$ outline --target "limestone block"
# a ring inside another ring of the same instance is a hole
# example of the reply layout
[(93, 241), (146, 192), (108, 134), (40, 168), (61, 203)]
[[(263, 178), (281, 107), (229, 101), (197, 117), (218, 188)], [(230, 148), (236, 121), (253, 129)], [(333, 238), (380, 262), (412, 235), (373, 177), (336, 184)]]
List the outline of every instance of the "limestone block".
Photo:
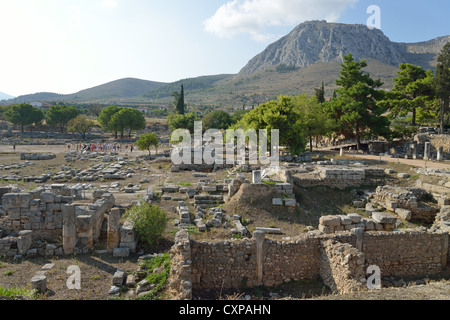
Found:
[(412, 215), (411, 211), (407, 210), (408, 209), (397, 208), (395, 211), (396, 214), (402, 219), (407, 221), (411, 220), (411, 215)]
[(134, 229), (131, 223), (132, 222), (126, 221), (122, 227), (120, 229), (120, 241), (123, 242), (134, 242), (135, 240), (135, 236)]
[(283, 199), (279, 198), (276, 198), (272, 199), (272, 205), (277, 206), (282, 206), (283, 204)]
[(55, 201), (56, 194), (52, 192), (43, 192), (42, 194), (41, 192), (40, 198), (41, 202), (46, 203), (56, 202)]
[(119, 248), (128, 248), (130, 251), (130, 253), (134, 253), (136, 252), (136, 248), (137, 244), (134, 240), (133, 242), (120, 242)]
[(372, 217), (374, 221), (380, 223), (384, 224), (387, 223), (391, 224), (395, 224), (397, 222), (397, 218), (391, 214), (384, 212), (372, 212)]
[(341, 220), (339, 216), (334, 216), (328, 215), (330, 216), (322, 216), (319, 220), (320, 225), (326, 226), (329, 227), (336, 227), (340, 226), (341, 222)]
[(77, 232), (81, 233), (91, 231), (92, 229), (92, 216), (88, 215), (79, 215), (81, 216), (77, 216), (76, 220)]
[(353, 214), (348, 214), (347, 217), (351, 219), (352, 223), (353, 224), (357, 224), (361, 222), (362, 217), (359, 215), (355, 213), (351, 213)]
[(31, 289), (41, 293), (45, 291), (47, 288), (47, 277), (44, 275), (35, 275), (31, 280)]
[(295, 207), (296, 205), (296, 200), (294, 199), (285, 199), (284, 201), (284, 205), (290, 207)]
[(320, 224), (318, 228), (319, 230), (320, 231), (327, 234), (331, 234), (334, 233), (334, 228), (332, 227), (325, 226), (321, 224)]
[(116, 257), (128, 257), (130, 254), (130, 249), (128, 248), (114, 248), (113, 252), (113, 256)]
[(351, 225), (352, 223), (352, 219), (350, 217), (343, 215), (339, 215), (339, 217), (341, 220), (341, 225)]
[(17, 245), (19, 254), (23, 255), (26, 254), (31, 247), (32, 243), (32, 231), (30, 230), (23, 230), (19, 232), (19, 236), (17, 241)]
[(112, 284), (119, 287), (123, 285), (126, 278), (126, 273), (122, 270), (124, 269), (117, 269), (117, 270), (113, 276), (112, 280)]
[(363, 218), (362, 221), (363, 224), (364, 222), (365, 230), (375, 230), (375, 224), (373, 220), (365, 218)]

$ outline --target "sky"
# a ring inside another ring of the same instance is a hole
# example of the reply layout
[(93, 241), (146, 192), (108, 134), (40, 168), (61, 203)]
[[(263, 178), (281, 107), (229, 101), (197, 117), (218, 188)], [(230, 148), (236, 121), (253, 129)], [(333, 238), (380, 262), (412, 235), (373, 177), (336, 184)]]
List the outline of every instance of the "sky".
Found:
[[(171, 82), (205, 75), (236, 74), (256, 55), (263, 51), (268, 45), (287, 34), (300, 23), (311, 20), (326, 20), (330, 22), (368, 24), (374, 22), (394, 42), (419, 42), (450, 34), (450, 0), (430, 0), (426, 1), (406, 0), (178, 0), (0, 0), (0, 92), (15, 96), (40, 92), (50, 92), (69, 94), (119, 79), (129, 77), (162, 82)], [(367, 10), (376, 5), (379, 11)]]

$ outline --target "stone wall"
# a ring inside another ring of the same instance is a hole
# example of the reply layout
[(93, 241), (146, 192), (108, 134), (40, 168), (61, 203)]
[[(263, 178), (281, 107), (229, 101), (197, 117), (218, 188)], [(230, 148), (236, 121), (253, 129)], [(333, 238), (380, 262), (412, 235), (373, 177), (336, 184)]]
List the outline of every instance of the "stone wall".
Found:
[[(115, 201), (112, 194), (103, 194), (101, 198), (88, 205), (78, 205), (71, 203), (78, 195), (77, 190), (71, 189), (62, 185), (52, 185), (47, 189), (40, 187), (29, 192), (11, 193), (6, 193), (2, 196), (0, 212), (0, 256), (14, 256), (19, 254), (25, 256), (43, 255), (47, 256), (77, 253), (86, 253), (92, 251), (94, 244), (98, 242), (101, 235), (101, 229), (107, 215), (114, 205)], [(119, 243), (123, 246), (127, 245), (132, 252), (135, 248), (131, 240), (125, 243)]]
[(329, 240), (321, 241), (320, 275), (326, 285), (334, 291), (342, 293), (346, 293), (364, 290), (367, 288), (364, 286), (365, 280), (365, 272), (364, 270), (365, 258), (364, 254), (349, 244)]
[(362, 228), (331, 234), (326, 234), (316, 231), (309, 232), (289, 241), (275, 241), (267, 239), (261, 231), (255, 231), (252, 239), (239, 240), (235, 239), (215, 242), (197, 241), (189, 241), (188, 234), (184, 230), (176, 236), (177, 241), (172, 249), (175, 267), (172, 275), (175, 279), (173, 288), (178, 288), (183, 281), (192, 285), (193, 289), (206, 289), (254, 287), (259, 285), (274, 286), (293, 280), (312, 279), (322, 276), (326, 284), (341, 292), (359, 290), (364, 276), (363, 272), (369, 265), (376, 265), (380, 267), (382, 277), (399, 276), (431, 275), (439, 273), (447, 265), (448, 251), (448, 234), (414, 230), (387, 232), (364, 232)]
[(435, 274), (441, 271), (443, 265), (447, 265), (448, 247), (448, 234), (444, 233), (428, 233), (425, 231), (401, 231), (393, 233), (383, 233), (365, 234), (363, 241), (363, 251), (365, 254), (367, 265), (376, 265), (380, 267), (382, 276), (419, 276)]
[(444, 154), (445, 153), (450, 153), (450, 135), (446, 134), (448, 135), (432, 135), (430, 139), (430, 141), (434, 148), (437, 149), (442, 146)]
[(175, 235), (175, 245), (170, 249), (171, 260), (171, 264), (169, 284), (169, 291), (174, 299), (181, 300), (192, 299), (192, 272), (191, 267), (192, 261), (191, 244), (189, 238), (188, 230), (183, 229)]
[[(358, 168), (343, 166), (329, 165), (323, 166), (318, 164), (313, 171), (306, 175), (295, 176), (291, 177), (294, 184), (299, 187), (327, 186), (329, 187), (343, 189), (351, 187), (358, 187), (365, 184), (370, 184), (371, 179), (380, 177), (385, 175), (384, 170), (376, 167), (364, 167)], [(338, 160), (333, 162), (334, 163), (339, 164)]]

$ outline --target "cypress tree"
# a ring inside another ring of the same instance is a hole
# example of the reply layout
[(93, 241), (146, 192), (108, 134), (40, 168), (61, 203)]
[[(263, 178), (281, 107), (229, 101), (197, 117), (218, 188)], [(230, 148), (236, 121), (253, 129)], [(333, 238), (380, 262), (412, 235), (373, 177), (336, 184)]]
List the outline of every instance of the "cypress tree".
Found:
[(184, 87), (185, 86), (181, 85), (181, 91), (179, 97), (178, 95), (178, 99), (176, 109), (177, 113), (183, 115), (185, 114), (185, 108), (184, 91)]

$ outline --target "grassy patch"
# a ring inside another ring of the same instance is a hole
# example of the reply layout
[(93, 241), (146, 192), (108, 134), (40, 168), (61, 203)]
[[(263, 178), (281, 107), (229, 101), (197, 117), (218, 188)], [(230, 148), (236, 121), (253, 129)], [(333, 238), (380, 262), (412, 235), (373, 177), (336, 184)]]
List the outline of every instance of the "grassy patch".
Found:
[(159, 300), (164, 299), (163, 293), (169, 277), (170, 273), (171, 263), (171, 259), (168, 253), (149, 259), (145, 260), (140, 263), (141, 268), (146, 271), (147, 275), (145, 279), (149, 284), (153, 285), (152, 290), (148, 293), (136, 299), (140, 300)]
[(33, 291), (24, 289), (16, 288), (6, 288), (0, 287), (0, 297), (5, 298), (12, 299), (16, 299), (19, 297), (32, 297), (33, 295)]

